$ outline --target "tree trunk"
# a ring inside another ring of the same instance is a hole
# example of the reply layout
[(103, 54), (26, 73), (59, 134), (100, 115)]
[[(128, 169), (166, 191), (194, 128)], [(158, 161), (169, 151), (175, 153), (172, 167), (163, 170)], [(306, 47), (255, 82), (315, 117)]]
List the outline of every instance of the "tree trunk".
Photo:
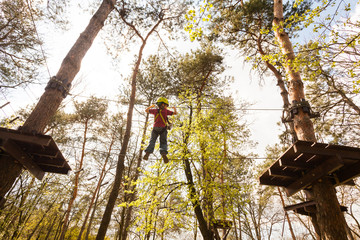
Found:
[[(129, 206), (124, 209), (124, 219), (122, 219), (122, 223), (120, 227), (120, 240), (126, 240), (128, 232), (128, 228), (130, 224), (132, 213), (133, 206)], [(142, 159), (142, 155), (143, 151), (144, 150), (140, 149), (139, 156), (137, 163), (135, 175), (132, 181), (135, 182), (137, 181), (140, 173), (139, 169), (141, 165)], [(135, 200), (136, 195), (135, 188), (136, 190), (136, 186), (135, 183), (132, 187), (131, 192), (128, 196), (127, 201), (128, 202), (130, 203)], [(149, 119), (149, 113), (146, 113), (145, 125), (142, 137), (141, 146), (144, 145), (144, 141), (147, 129), (147, 123)]]
[[(316, 216), (320, 229), (320, 233), (322, 238), (331, 240), (348, 239), (346, 231), (347, 227), (344, 216), (341, 212), (339, 203), (336, 196), (335, 190), (328, 178), (324, 177), (322, 179), (314, 183), (312, 187), (313, 191), (313, 195), (316, 202), (317, 212)], [(283, 54), (285, 55), (287, 64), (284, 66), (289, 79), (289, 93), (291, 102), (295, 100), (298, 101), (305, 98), (303, 84), (299, 72), (295, 70), (293, 65), (295, 58), (292, 45), (288, 36), (284, 30), (283, 26), (284, 22), (283, 15), (283, 5), (282, 0), (274, 0), (274, 18), (273, 23), (275, 31), (275, 35)], [(315, 134), (313, 125), (308, 114), (299, 109), (299, 113), (294, 116), (294, 126), (298, 139), (308, 141), (316, 142)]]
[(115, 136), (112, 136), (112, 140), (110, 144), (109, 148), (104, 164), (100, 175), (99, 180), (96, 187), (91, 199), (89, 205), (86, 215), (77, 239), (80, 240), (81, 240), (81, 238), (86, 226), (88, 217), (89, 217), (91, 210), (95, 201), (95, 199), (100, 189), (101, 184), (103, 180), (103, 176), (105, 175), (106, 166), (110, 158), (111, 151), (115, 140)]
[[(206, 219), (204, 217), (199, 200), (196, 191), (194, 184), (193, 177), (191, 170), (190, 162), (188, 158), (184, 158), (183, 160), (185, 169), (185, 173), (187, 181), (189, 191), (190, 199), (194, 208), (194, 211), (199, 224), (199, 228), (202, 235), (204, 239), (209, 240), (213, 240), (214, 238), (213, 232), (208, 227)], [(184, 144), (187, 145), (188, 139), (190, 134), (188, 132), (184, 140)], [(190, 108), (190, 124), (188, 125), (191, 125), (192, 117), (192, 108)], [(188, 155), (185, 151), (184, 156)]]
[(135, 26), (125, 20), (123, 15), (121, 13), (120, 16), (123, 20), (126, 25), (135, 30), (137, 36), (142, 40), (142, 44), (139, 50), (138, 57), (135, 67), (132, 74), (131, 88), (131, 92), (128, 111), (127, 115), (127, 119), (126, 128), (123, 141), (118, 159), (118, 162), (113, 187), (110, 193), (109, 199), (97, 235), (96, 240), (101, 240), (105, 238), (106, 231), (110, 222), (112, 212), (118, 195), (124, 168), (124, 161), (131, 133), (133, 111), (135, 103), (136, 87), (136, 79), (142, 58), (143, 52), (149, 37), (156, 29), (164, 19), (160, 18), (147, 34), (145, 38), (140, 35)]
[(104, 214), (97, 235), (96, 240), (101, 240), (105, 238), (106, 233), (108, 226), (110, 222), (112, 212), (118, 195), (123, 173), (124, 167), (124, 161), (127, 150), (128, 144), (130, 137), (132, 124), (132, 120), (133, 110), (135, 102), (136, 86), (136, 78), (139, 67), (141, 62), (143, 50), (146, 44), (145, 40), (140, 48), (138, 59), (135, 66), (132, 76), (131, 89), (131, 93), (128, 110), (126, 128), (123, 141), (118, 159), (118, 162), (114, 182)]
[[(104, 24), (104, 22), (109, 14), (114, 8), (115, 0), (103, 0), (103, 1), (99, 8), (90, 21), (84, 32), (80, 36), (67, 55), (64, 59), (55, 78), (63, 84), (58, 85), (59, 89), (63, 85), (69, 86), (80, 69), (81, 62), (89, 48), (91, 47), (93, 41)], [(25, 122), (22, 128), (22, 131), (27, 132), (35, 132), (42, 133), (52, 117), (56, 112), (65, 96), (63, 92), (56, 89), (48, 88), (41, 97), (35, 108)], [(0, 199), (4, 197), (13, 184), (15, 180), (20, 174), (22, 169), (22, 165), (6, 158), (0, 157)]]
[(64, 221), (63, 226), (60, 237), (60, 240), (64, 240), (65, 236), (67, 230), (69, 219), (73, 204), (74, 203), (77, 196), (79, 181), (83, 166), (83, 162), (85, 155), (85, 148), (87, 140), (88, 120), (89, 122), (88, 118), (85, 122), (83, 138), (82, 151), (79, 166), (75, 175), (74, 185), (72, 195), (69, 202)]
[[(88, 240), (89, 238), (90, 233), (93, 220), (94, 220), (95, 213), (98, 205), (98, 200), (100, 196), (100, 188), (99, 191), (97, 195), (95, 200), (93, 209), (90, 217), (89, 222), (85, 236), (85, 240)], [(104, 177), (103, 177), (101, 181), (103, 181)]]
[[(289, 96), (289, 94), (287, 90), (281, 73), (277, 70), (275, 66), (270, 63), (269, 61), (265, 61), (265, 63), (268, 69), (273, 72), (277, 80), (277, 86), (279, 86), (281, 92), (280, 93), (282, 97), (284, 103), (283, 108), (285, 109), (289, 108), (290, 104), (288, 96)], [(292, 141), (294, 142), (298, 139), (297, 138), (294, 128), (294, 124), (293, 122), (289, 122), (287, 123), (290, 129), (290, 133), (292, 137)], [(258, 37), (257, 42), (258, 50), (261, 55), (264, 56), (266, 55), (261, 45), (261, 37)], [(288, 116), (284, 116), (282, 117), (286, 117)]]

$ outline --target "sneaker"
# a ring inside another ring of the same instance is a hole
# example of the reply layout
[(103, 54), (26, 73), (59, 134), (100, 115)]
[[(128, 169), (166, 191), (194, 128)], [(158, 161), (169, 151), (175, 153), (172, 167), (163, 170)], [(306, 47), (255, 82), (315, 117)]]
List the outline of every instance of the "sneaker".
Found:
[(150, 153), (148, 152), (147, 151), (143, 158), (144, 160), (148, 160)]
[(164, 161), (164, 163), (168, 163), (169, 161), (169, 160), (166, 154), (163, 154), (161, 155)]

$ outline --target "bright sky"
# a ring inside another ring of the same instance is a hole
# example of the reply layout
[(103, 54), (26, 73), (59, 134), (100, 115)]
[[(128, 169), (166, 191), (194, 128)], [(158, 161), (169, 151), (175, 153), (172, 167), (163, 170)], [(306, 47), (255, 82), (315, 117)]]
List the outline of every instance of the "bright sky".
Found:
[[(130, 52), (122, 54), (121, 60), (123, 67), (114, 71), (110, 58), (107, 54), (101, 38), (97, 37), (83, 60), (81, 69), (73, 83), (82, 78), (81, 84), (72, 90), (71, 93), (83, 96), (95, 95), (99, 97), (106, 97), (109, 99), (114, 99), (118, 93), (118, 89), (124, 78), (129, 76), (131, 67), (128, 66), (133, 62), (133, 57)], [(225, 58), (225, 65), (230, 66), (223, 75), (234, 76), (235, 82), (231, 87), (232, 91), (231, 95), (236, 99), (245, 100), (255, 104), (250, 108), (260, 109), (281, 109), (283, 105), (279, 90), (273, 77), (267, 79), (261, 88), (258, 83), (258, 78), (254, 75), (251, 76), (249, 66), (243, 66), (243, 59), (234, 52), (230, 51), (230, 55)], [(81, 32), (85, 29), (91, 16), (74, 7), (75, 14), (71, 15), (77, 17), (72, 20), (72, 25), (70, 30), (65, 32), (61, 32), (51, 29), (45, 30), (39, 29), (40, 34), (45, 37), (45, 50), (48, 55), (47, 62), (51, 76), (55, 75), (58, 70), (63, 59)], [(278, 136), (282, 129), (276, 124), (281, 118), (282, 112), (278, 110), (276, 111), (249, 111), (248, 120), (251, 124), (252, 139), (259, 143), (256, 151), (253, 149), (249, 151), (258, 153), (260, 157), (264, 156), (264, 151), (266, 146), (278, 142)], [(43, 68), (46, 80), (42, 86), (29, 86), (24, 90), (20, 89), (7, 96), (7, 100), (11, 102), (11, 105), (4, 108), (1, 113), (7, 117), (11, 115), (21, 107), (31, 104), (35, 104), (43, 92), (48, 78), (47, 70)], [(187, 42), (181, 42), (176, 45), (179, 52), (186, 52), (192, 47), (197, 46), (197, 43), (191, 43), (189, 39)], [(145, 49), (145, 56), (154, 51), (149, 46), (157, 46), (157, 44), (148, 44)], [(78, 96), (77, 101), (83, 101), (87, 99)], [(357, 13), (359, 13), (359, 5), (357, 5)], [(70, 97), (66, 97), (65, 101), (69, 101)], [(139, 50), (135, 47), (136, 52)]]

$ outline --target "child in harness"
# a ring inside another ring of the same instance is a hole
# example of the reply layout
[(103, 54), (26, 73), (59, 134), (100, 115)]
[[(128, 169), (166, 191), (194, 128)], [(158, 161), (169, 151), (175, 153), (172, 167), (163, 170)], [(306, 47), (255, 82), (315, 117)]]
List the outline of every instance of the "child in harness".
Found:
[(167, 109), (169, 105), (167, 98), (161, 97), (157, 99), (156, 105), (159, 107), (154, 109), (155, 105), (150, 105), (144, 112), (152, 114), (155, 116), (153, 129), (151, 135), (150, 141), (148, 146), (145, 150), (145, 154), (143, 158), (144, 160), (148, 159), (150, 154), (153, 153), (156, 141), (159, 135), (160, 137), (160, 153), (165, 163), (168, 163), (167, 150), (167, 136), (168, 120), (167, 116), (172, 115), (176, 115), (177, 113), (176, 109), (177, 108), (173, 107), (174, 112)]

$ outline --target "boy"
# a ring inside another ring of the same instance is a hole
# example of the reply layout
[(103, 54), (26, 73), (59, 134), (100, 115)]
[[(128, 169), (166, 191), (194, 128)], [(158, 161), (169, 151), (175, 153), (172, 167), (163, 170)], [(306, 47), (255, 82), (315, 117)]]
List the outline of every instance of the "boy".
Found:
[(150, 141), (148, 146), (145, 150), (145, 154), (143, 158), (144, 160), (148, 160), (149, 154), (153, 153), (156, 141), (159, 135), (160, 137), (160, 153), (165, 163), (168, 163), (167, 153), (167, 115), (176, 115), (177, 113), (176, 109), (177, 108), (173, 107), (174, 111), (171, 111), (166, 108), (169, 106), (168, 100), (163, 97), (159, 97), (156, 103), (159, 109), (154, 109), (155, 105), (149, 106), (144, 112), (152, 114), (155, 116), (153, 129), (151, 135)]

